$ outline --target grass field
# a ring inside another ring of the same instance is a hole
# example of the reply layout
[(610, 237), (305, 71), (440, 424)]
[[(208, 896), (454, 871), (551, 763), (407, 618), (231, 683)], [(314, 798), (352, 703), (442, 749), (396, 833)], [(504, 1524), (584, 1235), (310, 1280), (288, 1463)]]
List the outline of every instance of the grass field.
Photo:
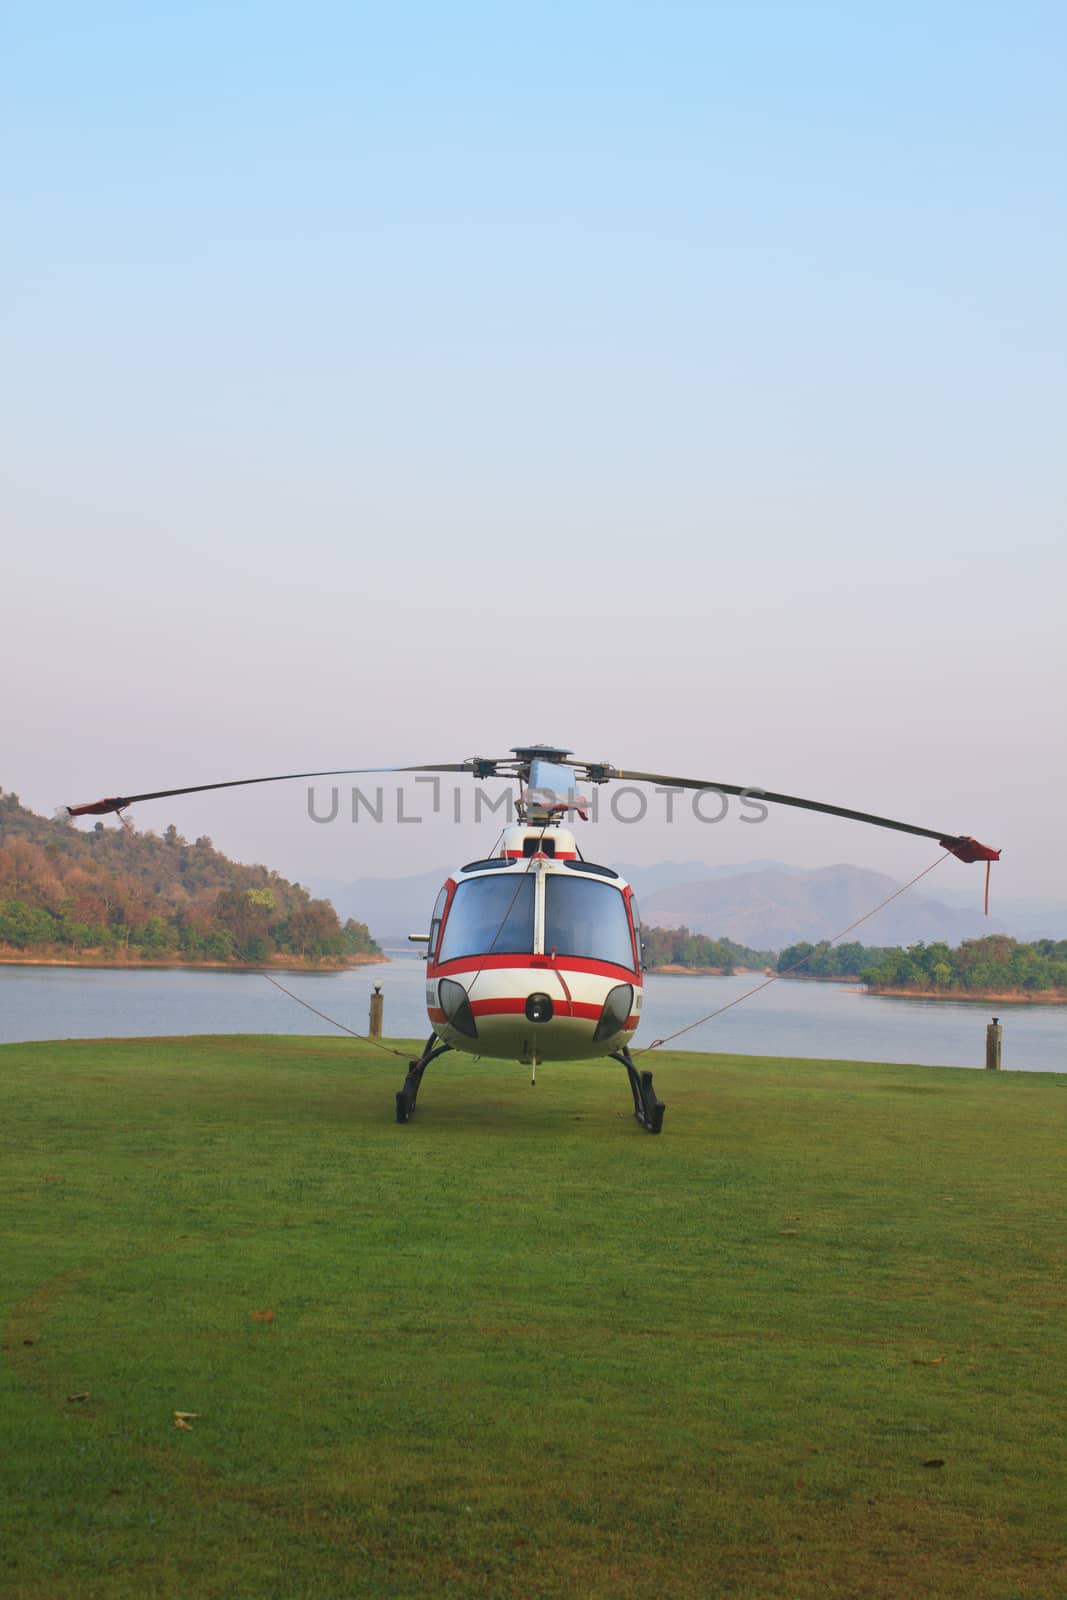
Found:
[(3, 1347), (0, 1369), (0, 1595), (21, 1600), (423, 1597), (817, 1600), (1023, 1600), (1067, 1596), (1066, 1077), (688, 1055), (658, 1056), (656, 1084), (669, 1109), (661, 1139), (637, 1129), (622, 1068), (608, 1062), (542, 1070), (533, 1090), (523, 1069), (448, 1057), (428, 1069), (414, 1123), (395, 1126), (392, 1105), (405, 1063), (347, 1040), (237, 1037), (15, 1045), (0, 1047)]

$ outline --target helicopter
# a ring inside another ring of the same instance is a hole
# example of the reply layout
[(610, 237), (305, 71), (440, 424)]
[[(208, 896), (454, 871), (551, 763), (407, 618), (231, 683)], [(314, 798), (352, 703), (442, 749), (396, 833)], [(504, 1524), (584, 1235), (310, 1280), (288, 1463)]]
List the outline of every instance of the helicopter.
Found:
[(294, 773), (187, 786), (59, 808), (61, 819), (122, 813), (133, 803), (263, 783), (373, 773), (467, 773), (479, 780), (502, 778), (518, 782), (517, 821), (503, 829), (491, 856), (466, 863), (447, 878), (434, 904), (428, 933), (408, 936), (425, 947), (427, 1012), (432, 1031), (396, 1095), (396, 1120), (403, 1125), (413, 1117), (423, 1076), (430, 1063), (450, 1050), (525, 1064), (534, 1078), (539, 1064), (608, 1056), (626, 1068), (637, 1123), (651, 1135), (662, 1131), (665, 1109), (654, 1088), (652, 1071), (637, 1068), (629, 1045), (642, 1017), (643, 968), (640, 914), (630, 884), (613, 868), (586, 860), (570, 822), (572, 815), (584, 820), (590, 803), (582, 789), (618, 780), (713, 793), (808, 810), (932, 839), (963, 862), (987, 862), (1000, 859), (1000, 852), (966, 835), (956, 835), (834, 805), (746, 786), (624, 769), (608, 762), (577, 760), (563, 747), (541, 744), (513, 747), (507, 758), (472, 757), (461, 762)]

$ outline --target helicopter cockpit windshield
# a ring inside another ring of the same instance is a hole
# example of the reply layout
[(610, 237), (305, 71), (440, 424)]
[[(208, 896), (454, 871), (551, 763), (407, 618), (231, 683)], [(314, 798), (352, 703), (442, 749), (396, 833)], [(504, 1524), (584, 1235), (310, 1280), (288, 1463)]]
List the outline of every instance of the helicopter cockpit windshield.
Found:
[[(449, 907), (436, 955), (431, 941), (430, 957), (440, 963), (486, 955), (554, 954), (560, 958), (578, 958), (616, 965), (632, 972), (635, 968), (631, 923), (622, 891), (613, 885), (574, 875), (515, 873), (476, 877), (458, 884)], [(544, 943), (535, 937), (536, 895), (544, 893)]]
[(611, 963), (633, 971), (634, 965), (633, 946), (625, 902), (621, 891), (611, 884), (595, 882), (587, 878), (552, 875), (545, 880), (545, 919), (544, 948), (561, 956), (584, 958)]

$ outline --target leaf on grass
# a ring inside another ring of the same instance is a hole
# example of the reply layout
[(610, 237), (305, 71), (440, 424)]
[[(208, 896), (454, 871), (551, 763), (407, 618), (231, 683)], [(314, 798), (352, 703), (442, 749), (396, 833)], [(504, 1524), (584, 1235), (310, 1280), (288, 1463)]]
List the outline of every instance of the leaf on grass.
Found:
[(186, 1431), (193, 1431), (190, 1423), (176, 1416), (174, 1420), (174, 1424), (175, 1428)]
[(944, 1363), (945, 1358), (942, 1356), (937, 1356), (939, 1357), (926, 1359), (922, 1358), (912, 1358), (912, 1364), (924, 1366), (936, 1366)]
[(179, 1419), (185, 1421), (192, 1419), (198, 1418), (201, 1414), (182, 1411), (174, 1411), (175, 1420)]
[(797, 1228), (787, 1228), (779, 1230), (779, 1236), (794, 1235), (798, 1235), (799, 1231)]
[(58, 1183), (62, 1181), (61, 1177), (57, 1175), (45, 1175), (43, 1180), (47, 1183)]
[(263, 1323), (269, 1323), (275, 1321), (275, 1315), (274, 1311), (270, 1309), (251, 1312), (251, 1320)]
[(945, 1464), (945, 1460), (941, 1458), (932, 1458), (924, 1461), (922, 1464), (925, 1468), (942, 1468)]
[(67, 1396), (68, 1403), (78, 1403), (86, 1401), (90, 1396), (90, 1390), (69, 1395)]

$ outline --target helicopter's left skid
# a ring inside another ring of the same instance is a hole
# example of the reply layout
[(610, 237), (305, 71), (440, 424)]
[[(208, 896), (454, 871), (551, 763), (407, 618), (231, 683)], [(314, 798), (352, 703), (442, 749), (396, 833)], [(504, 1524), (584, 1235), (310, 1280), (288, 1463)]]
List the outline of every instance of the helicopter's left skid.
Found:
[(410, 1062), (408, 1071), (403, 1087), (396, 1095), (396, 1119), (398, 1124), (405, 1124), (411, 1119), (416, 1109), (416, 1102), (423, 1074), (430, 1062), (453, 1047), (448, 1044), (440, 1041), (435, 1034), (431, 1034), (420, 1057)]

